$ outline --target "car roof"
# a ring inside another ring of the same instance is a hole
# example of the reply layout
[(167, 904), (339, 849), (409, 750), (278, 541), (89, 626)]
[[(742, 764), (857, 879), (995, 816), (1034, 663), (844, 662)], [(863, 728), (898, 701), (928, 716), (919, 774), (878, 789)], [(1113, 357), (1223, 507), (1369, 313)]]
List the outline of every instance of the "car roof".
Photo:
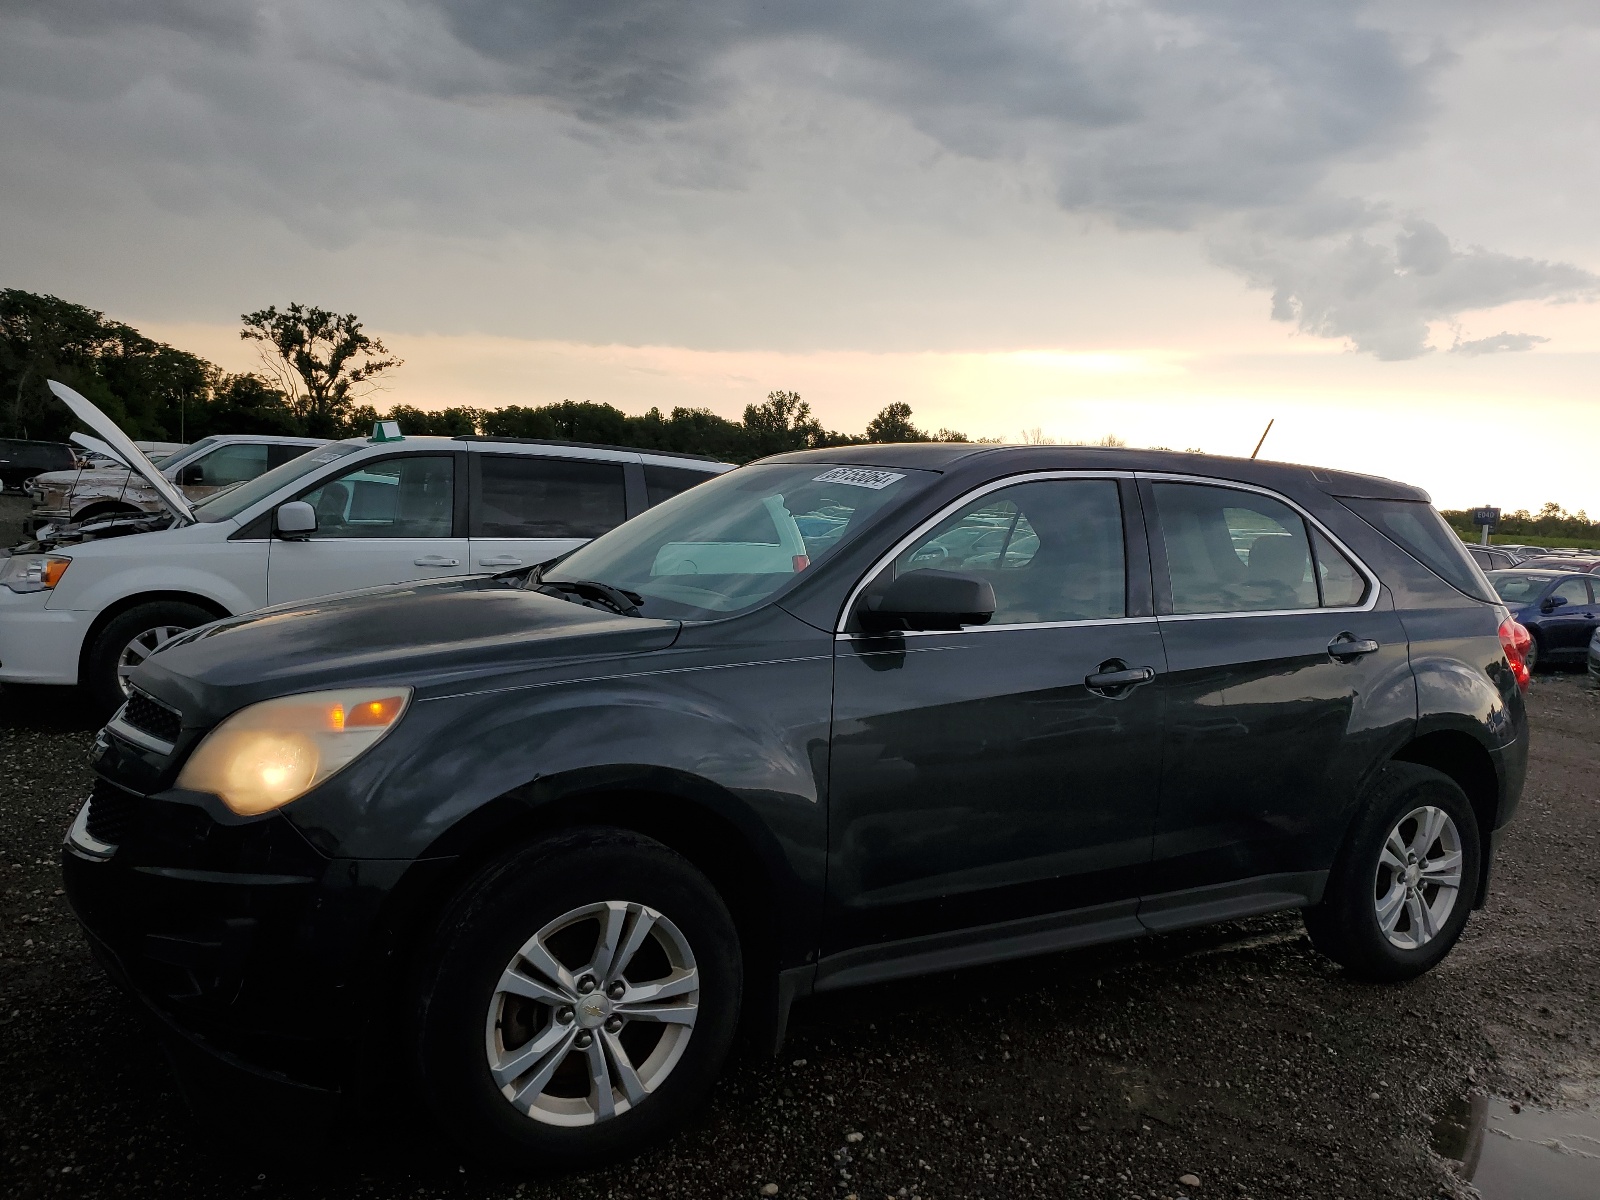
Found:
[(377, 450), (425, 448), (442, 451), (467, 450), (519, 454), (553, 453), (559, 457), (573, 457), (604, 461), (642, 461), (648, 463), (668, 463), (719, 475), (735, 465), (698, 455), (643, 448), (552, 439), (499, 438), (471, 435), (450, 437), (435, 435), (404, 435), (400, 441), (374, 442), (367, 438), (358, 437), (343, 439), (343, 444)]
[(1160, 472), (1255, 484), (1270, 488), (1288, 485), (1310, 486), (1339, 497), (1430, 501), (1429, 494), (1419, 488), (1387, 479), (1305, 465), (1166, 450), (1069, 446), (1004, 445), (936, 442), (859, 445), (792, 452), (758, 460), (762, 463), (824, 463), (946, 471), (974, 468), (999, 474), (1009, 470), (1116, 470)]
[(1590, 573), (1579, 571), (1566, 571), (1554, 568), (1544, 567), (1525, 568), (1520, 566), (1484, 572), (1488, 577), (1509, 576), (1521, 576), (1549, 580), (1565, 578), (1594, 579)]
[(214, 445), (220, 443), (258, 443), (304, 445), (309, 447), (325, 445), (331, 439), (322, 439), (283, 435), (229, 434), (216, 434), (192, 443), (185, 444), (185, 448), (191, 448), (201, 441), (206, 441)]

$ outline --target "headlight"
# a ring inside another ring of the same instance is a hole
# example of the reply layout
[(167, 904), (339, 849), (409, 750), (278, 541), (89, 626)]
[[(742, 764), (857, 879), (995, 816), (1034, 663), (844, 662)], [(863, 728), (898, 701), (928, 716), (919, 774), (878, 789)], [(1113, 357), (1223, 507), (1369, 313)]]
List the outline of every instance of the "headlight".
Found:
[(234, 813), (247, 816), (271, 811), (297, 798), (369, 750), (395, 726), (408, 705), (412, 690), (408, 686), (305, 693), (257, 703), (230, 716), (203, 739), (180, 773), (176, 786), (217, 795)]
[(53, 589), (64, 575), (72, 561), (70, 557), (51, 555), (24, 555), (10, 555), (0, 566), (0, 583), (16, 593), (35, 592)]

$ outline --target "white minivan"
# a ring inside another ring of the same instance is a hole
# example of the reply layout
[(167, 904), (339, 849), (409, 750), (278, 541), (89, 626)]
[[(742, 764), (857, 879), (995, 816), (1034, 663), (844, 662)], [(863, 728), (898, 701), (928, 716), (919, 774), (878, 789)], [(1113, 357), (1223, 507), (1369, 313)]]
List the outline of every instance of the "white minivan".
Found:
[(192, 505), (93, 403), (60, 384), (51, 388), (159, 493), (170, 515), (89, 523), (0, 557), (0, 683), (86, 685), (97, 704), (112, 708), (125, 698), (128, 674), (150, 653), (179, 632), (216, 619), (276, 604), (386, 584), (529, 567), (559, 556), (666, 498), (730, 469), (731, 465), (688, 456), (577, 443), (479, 437), (404, 437), (395, 431), (330, 443)]

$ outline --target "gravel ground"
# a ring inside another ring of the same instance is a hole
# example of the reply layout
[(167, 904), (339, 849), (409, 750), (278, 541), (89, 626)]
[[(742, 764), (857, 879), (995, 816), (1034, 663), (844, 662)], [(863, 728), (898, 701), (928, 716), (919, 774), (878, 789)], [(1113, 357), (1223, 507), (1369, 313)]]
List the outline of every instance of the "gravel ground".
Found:
[(1600, 1002), (1595, 989), (1600, 820), (1594, 779), (1600, 762), (1600, 698), (1579, 675), (1541, 675), (1532, 689), (1533, 767), (1522, 814), (1504, 841), (1488, 909), (1476, 915), (1459, 950), (1431, 976), (1401, 988), (1358, 986), (1310, 949), (1293, 914), (832, 996), (800, 1007), (782, 1061), (736, 1063), (708, 1112), (662, 1149), (610, 1170), (559, 1179), (504, 1177), (464, 1164), (400, 1103), (352, 1119), (321, 1153), (290, 1139), (249, 1154), (214, 1152), (190, 1119), (139, 1011), (94, 966), (59, 891), (57, 845), (87, 786), (91, 730), (68, 697), (12, 689), (0, 695), (0, 766), (9, 782), (0, 810), (0, 1191), (11, 1197), (96, 1195), (584, 1198), (780, 1196), (872, 1200), (888, 1197), (1423, 1197), (1468, 1195), (1429, 1148), (1431, 1116), (1473, 1084), (1554, 1104), (1595, 1096), (1600, 1076)]

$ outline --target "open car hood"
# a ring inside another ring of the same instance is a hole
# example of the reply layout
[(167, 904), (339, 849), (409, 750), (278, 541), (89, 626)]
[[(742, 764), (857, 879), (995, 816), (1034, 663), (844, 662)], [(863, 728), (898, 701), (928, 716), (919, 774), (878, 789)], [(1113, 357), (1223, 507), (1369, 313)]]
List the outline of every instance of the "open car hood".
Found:
[(130, 466), (115, 449), (107, 443), (99, 439), (80, 432), (74, 432), (68, 436), (70, 441), (94, 453), (105, 457), (126, 467)]
[(84, 396), (69, 387), (54, 380), (48, 380), (48, 387), (85, 424), (103, 439), (115, 453), (147, 482), (171, 511), (182, 521), (192, 523), (195, 519), (192, 507), (180, 491), (157, 470), (153, 463), (120, 429), (116, 424)]

